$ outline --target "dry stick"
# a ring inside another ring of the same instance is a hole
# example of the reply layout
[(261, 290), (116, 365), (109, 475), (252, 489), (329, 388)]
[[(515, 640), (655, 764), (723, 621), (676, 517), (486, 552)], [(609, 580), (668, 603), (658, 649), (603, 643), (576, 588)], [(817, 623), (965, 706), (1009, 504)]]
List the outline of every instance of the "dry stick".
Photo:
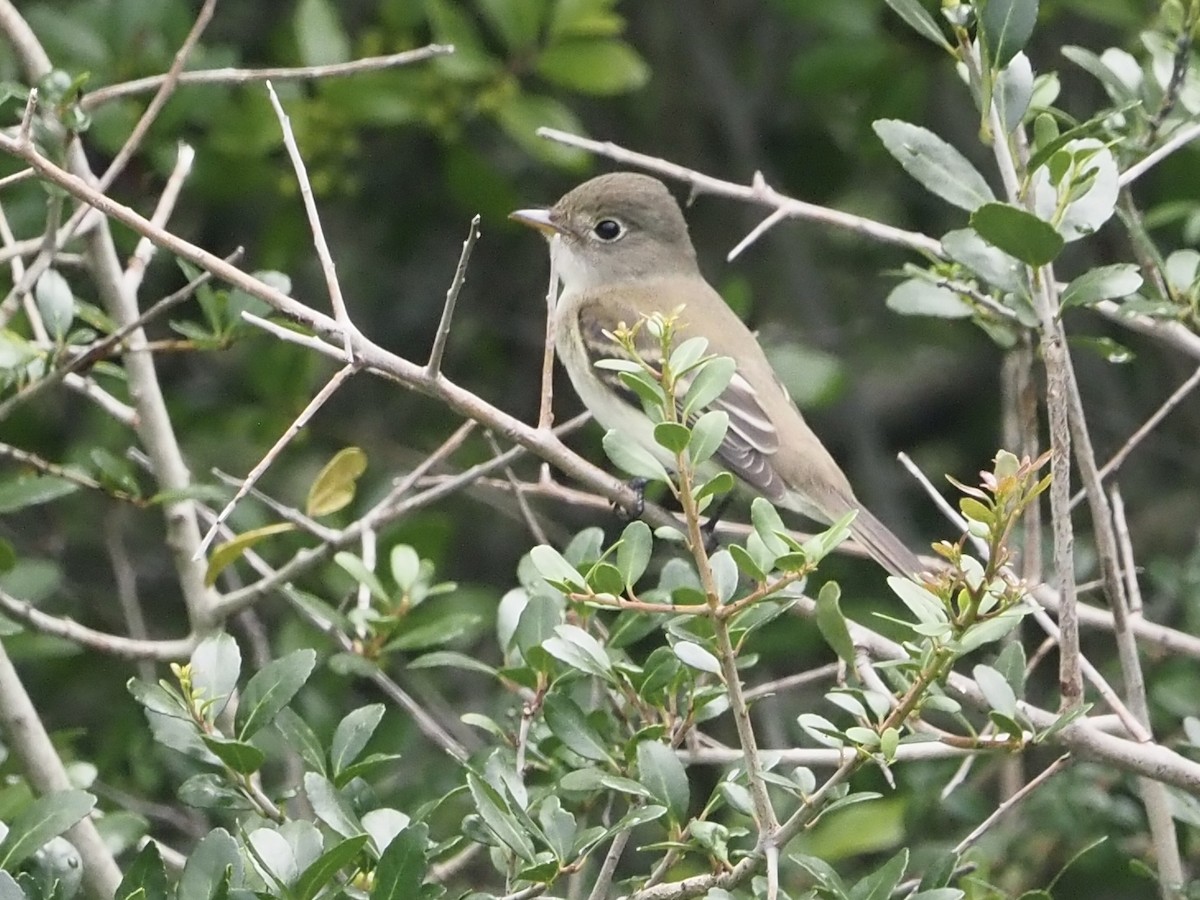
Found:
[[(176, 81), (178, 85), (236, 85), (270, 80), (277, 81), (312, 80), (346, 76), (397, 67), (453, 53), (455, 48), (451, 45), (432, 44), (420, 48), (382, 56), (369, 57), (349, 62), (305, 67), (286, 67), (251, 69), (229, 68), (193, 70), (180, 73)], [(156, 90), (168, 76), (156, 75), (95, 89), (85, 94), (79, 103), (84, 110), (91, 110), (117, 99)]]
[[(134, 320), (84, 349), (39, 380), (28, 384), (12, 397), (0, 403), (0, 422), (4, 419), (18, 406), (44, 390), (68, 378), (75, 372), (101, 358), (123, 341), (133, 332), (191, 297), (196, 289), (210, 280), (213, 276), (208, 272), (203, 272), (179, 290), (158, 301)], [(243, 251), (241, 247), (225, 258), (231, 262), (239, 258)]]
[(794, 199), (781, 194), (766, 184), (760, 173), (756, 173), (753, 184), (748, 186), (715, 178), (653, 156), (631, 151), (611, 142), (600, 142), (555, 129), (543, 127), (537, 130), (539, 136), (651, 171), (687, 183), (695, 192), (727, 196), (772, 207), (789, 217), (804, 219), (847, 230), (886, 243), (894, 244), (936, 257), (944, 255), (940, 242), (926, 235), (897, 228), (873, 220)]
[[(27, 168), (18, 171), (7, 176), (0, 177), (0, 190), (33, 178), (37, 175), (33, 169)], [(4, 261), (4, 257), (0, 254), (0, 261)]]
[(427, 377), (437, 377), (440, 372), (443, 357), (457, 301), (465, 280), (468, 264), (475, 244), (480, 236), (479, 226), (481, 218), (477, 213), (471, 221), (468, 235), (464, 242), (457, 266), (445, 299), (442, 315), (438, 326), (425, 370)]
[[(533, 538), (540, 544), (548, 544), (548, 539), (537, 518), (529, 504), (521, 485), (510, 466), (505, 466), (503, 470), (506, 478), (510, 484), (521, 515)], [(486, 432), (485, 437), (494, 455), (499, 456), (503, 452), (492, 433)]]
[(144, 659), (167, 661), (186, 658), (198, 642), (193, 635), (182, 639), (156, 640), (139, 640), (110, 634), (86, 627), (70, 619), (47, 614), (27, 601), (21, 600), (0, 588), (0, 610), (25, 623), (40, 633), (61, 638), (81, 646), (113, 656), (131, 659)]
[[(976, 748), (960, 747), (934, 741), (899, 745), (892, 760), (903, 762), (955, 759), (1008, 750), (1008, 743), (998, 741), (992, 746), (990, 741), (983, 739)], [(786, 748), (762, 750), (762, 756), (780, 765), (831, 768), (839, 766), (854, 758), (857, 751), (852, 748)], [(677, 750), (677, 755), (685, 764), (722, 766), (742, 764), (745, 759), (739, 748), (703, 747)]]
[[(254, 487), (250, 490), (249, 495), (265, 505), (284, 520), (311, 534), (322, 541), (334, 540), (340, 532), (336, 529), (325, 526), (293, 507), (288, 506)], [(221, 482), (236, 489), (242, 485), (242, 479), (214, 468), (211, 473)]]
[(598, 873), (592, 890), (589, 894), (587, 900), (604, 900), (615, 873), (617, 865), (631, 835), (631, 830), (627, 829), (615, 835)]
[(1167, 157), (1200, 136), (1200, 121), (1180, 128), (1164, 143), (1137, 163), (1127, 168), (1118, 178), (1118, 185), (1123, 188), (1129, 185)]
[(32, 123), (37, 104), (38, 96), (38, 88), (31, 88), (28, 95), (26, 104), (24, 108), (18, 131), (18, 141), (24, 143), (30, 141)]
[(267, 80), (266, 88), (281, 128), (285, 145), (291, 160), (312, 234), (314, 246), (325, 280), (330, 302), (336, 321), (343, 330), (344, 347), (348, 361), (353, 361), (354, 357), (350, 337), (355, 328), (348, 314), (333, 260), (324, 234), (311, 185), (304, 162), (296, 142), (289, 118), (283, 108), (271, 82)]
[[(74, 787), (55, 746), (45, 730), (40, 717), (3, 646), (0, 641), (0, 732), (5, 733), (5, 741), (35, 792), (43, 796), (70, 789)], [(85, 817), (64, 834), (78, 851), (83, 864), (85, 887), (96, 900), (113, 897), (122, 878), (122, 873), (90, 817)]]
[[(96, 188), (101, 192), (106, 191), (116, 180), (140, 145), (146, 134), (175, 89), (186, 62), (212, 18), (217, 0), (205, 0), (181, 46), (176, 53), (168, 70), (163, 77), (157, 90), (128, 137), (99, 180)], [(85, 214), (81, 209), (80, 219)]]
[[(1178, 897), (1185, 880), (1172, 808), (1174, 803), (1162, 783), (1143, 777), (1139, 781), (1139, 790), (1145, 806), (1157, 863), (1163, 898)], [(1133, 713), (1145, 728), (1146, 740), (1151, 740), (1149, 709), (1143, 672), (1134, 637), (1129, 627), (1132, 603), (1127, 592), (1113, 598), (1114, 608), (1115, 636), (1124, 677), (1126, 695)], [(1117, 542), (1119, 534), (1124, 536), (1120, 549), (1121, 556), (1126, 562), (1126, 578), (1137, 592), (1137, 577), (1133, 561), (1135, 557), (1128, 533), (1123, 504), (1118, 488), (1114, 485), (1112, 489), (1113, 541)], [(1115, 604), (1121, 604), (1120, 613), (1115, 608)]]
[[(189, 145), (181, 141), (178, 145), (176, 163), (161, 194), (150, 221), (159, 227), (165, 227), (175, 207), (183, 185), (191, 171), (195, 157), (195, 150)], [(150, 240), (143, 236), (139, 240), (125, 270), (126, 290), (136, 293), (140, 287), (145, 271), (155, 252), (156, 248)]]
[(196, 559), (201, 558), (214, 538), (218, 530), (225, 522), (237, 504), (251, 489), (283, 450), (308, 422), (311, 418), (350, 376), (356, 372), (358, 368), (352, 361), (335, 373), (288, 427), (246, 477), (239, 488), (218, 515), (201, 540), (195, 554)]
[[(1096, 473), (1101, 481), (1117, 470), (1140, 443), (1200, 382), (1200, 367), (1174, 391), (1138, 429), (1134, 431), (1121, 447)], [(1073, 508), (1085, 497), (1086, 491), (1081, 488), (1070, 501)]]
[(1035, 790), (1073, 761), (1070, 754), (1063, 754), (1009, 797), (1004, 800), (990, 815), (956, 845), (953, 852), (959, 856), (968, 849), (1001, 818), (1009, 812)]
[[(141, 601), (138, 593), (137, 574), (126, 547), (122, 527), (124, 515), (119, 508), (110, 511), (105, 517), (105, 544), (113, 574), (116, 596), (125, 621), (126, 630), (133, 639), (145, 641), (149, 636)], [(139, 678), (152, 684), (155, 679), (155, 666), (150, 660), (141, 659), (136, 662)]]
[(732, 262), (743, 252), (769, 230), (789, 215), (782, 209), (776, 209), (751, 230), (746, 236), (727, 253), (726, 262)]
[(541, 390), (538, 421), (538, 429), (549, 429), (553, 423), (553, 367), (555, 356), (556, 330), (557, 324), (556, 309), (559, 285), (557, 268), (558, 248), (562, 239), (556, 234), (551, 241), (550, 261), (546, 299), (547, 311), (544, 350), (541, 377)]
[(1136, 622), (1142, 613), (1143, 602), (1137, 575), (1137, 568), (1135, 560), (1121, 493), (1116, 484), (1110, 490), (1110, 497), (1112, 504), (1115, 528), (1121, 552), (1122, 569), (1126, 579), (1126, 591), (1129, 602), (1129, 622)]
[[(1070, 517), (1071, 431), (1070, 395), (1072, 376), (1065, 335), (1058, 314), (1057, 288), (1052, 266), (1048, 264), (1033, 270), (1033, 303), (1039, 322), (1039, 340), (1047, 377), (1046, 400), (1050, 435), (1052, 480), (1050, 491), (1055, 573), (1061, 598), (1059, 620), (1061, 632), (1059, 682), (1064, 706), (1073, 707), (1082, 703), (1083, 683), (1080, 656), (1076, 591), (1074, 575), (1073, 529)], [(1032, 193), (1022, 199), (1016, 165), (1008, 139), (1008, 132), (994, 100), (986, 111), (993, 136), (993, 151), (1010, 203), (1032, 205)], [(965, 47), (963, 55), (974, 83), (979, 81), (979, 58), (976, 50)]]

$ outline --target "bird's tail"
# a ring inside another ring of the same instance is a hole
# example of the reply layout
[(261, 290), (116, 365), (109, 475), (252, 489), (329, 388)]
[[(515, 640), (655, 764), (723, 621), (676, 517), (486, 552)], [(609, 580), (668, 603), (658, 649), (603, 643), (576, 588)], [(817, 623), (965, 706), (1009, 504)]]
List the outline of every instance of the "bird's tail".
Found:
[(909, 579), (926, 568), (920, 562), (917, 556), (892, 532), (866, 509), (859, 505), (857, 514), (850, 527), (854, 537), (878, 563), (895, 575)]

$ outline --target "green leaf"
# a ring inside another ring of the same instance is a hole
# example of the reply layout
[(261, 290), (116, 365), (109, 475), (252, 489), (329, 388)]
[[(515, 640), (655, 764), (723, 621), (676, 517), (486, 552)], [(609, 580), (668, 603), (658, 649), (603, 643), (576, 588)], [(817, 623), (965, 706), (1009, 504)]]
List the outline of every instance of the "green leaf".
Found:
[(850, 894), (856, 900), (888, 900), (896, 890), (907, 868), (909, 855), (908, 849), (904, 848), (879, 868), (856, 883)]
[(620, 40), (580, 38), (563, 40), (553, 44), (540, 54), (535, 63), (535, 69), (540, 76), (556, 86), (583, 93), (603, 96), (620, 94), (635, 90), (647, 82), (650, 72), (647, 65), (632, 47)]
[(546, 0), (480, 0), (478, 6), (483, 15), (503, 39), (506, 49), (511, 53), (526, 50), (537, 41), (545, 13)]
[(988, 203), (975, 210), (971, 217), (971, 226), (986, 240), (1001, 250), (1029, 265), (1035, 267), (1047, 264), (1057, 257), (1064, 244), (1064, 239), (1051, 224), (1026, 211), (1004, 203)]
[(672, 747), (657, 741), (641, 741), (637, 747), (637, 767), (639, 780), (650, 792), (654, 799), (666, 806), (673, 821), (679, 823), (686, 821), (690, 799), (689, 784), (685, 768)]
[(39, 475), (28, 477), (22, 477), (0, 482), (0, 513), (9, 513), (28, 507), (46, 503), (75, 492), (79, 489), (79, 485), (61, 477), (50, 475)]
[(620, 573), (627, 589), (633, 589), (646, 570), (652, 554), (653, 540), (649, 526), (641, 520), (636, 520), (626, 525), (616, 549), (615, 558), (616, 567)]
[(1032, 34), (1038, 13), (1038, 0), (986, 0), (979, 13), (979, 27), (990, 53), (993, 68), (997, 71), (1007, 65), (1016, 53), (1023, 49)]
[(973, 670), (972, 675), (991, 708), (1009, 718), (1016, 716), (1017, 702), (1016, 697), (1011, 686), (1004, 676), (994, 668), (984, 665), (976, 665)]
[(729, 426), (729, 414), (722, 410), (710, 410), (702, 415), (692, 426), (688, 449), (690, 459), (693, 465), (699, 465), (710, 459), (724, 441)]
[(654, 438), (657, 443), (672, 453), (679, 453), (687, 448), (691, 435), (691, 431), (687, 426), (673, 422), (660, 422), (654, 428)]
[(419, 555), (413, 547), (401, 543), (392, 548), (389, 559), (391, 575), (401, 592), (409, 594), (419, 581), (421, 574), (421, 561)]
[(543, 713), (547, 727), (570, 750), (586, 759), (601, 762), (611, 761), (611, 757), (597, 732), (588, 722), (584, 712), (569, 696), (556, 692), (547, 695), (543, 705)]
[(188, 856), (176, 889), (175, 900), (222, 900), (227, 894), (231, 884), (240, 885), (243, 877), (243, 863), (239, 845), (224, 828), (217, 828), (203, 837)]
[(941, 601), (929, 590), (909, 579), (890, 575), (887, 580), (890, 587), (922, 624), (945, 624), (948, 620), (947, 613)]
[[(112, 900), (168, 900), (168, 888), (165, 869), (156, 842), (150, 840), (127, 867)], [(4, 896), (3, 888), (0, 888), (0, 899)]]
[(500, 64), (487, 51), (476, 24), (466, 8), (447, 0), (424, 0), (429, 25), (435, 42), (454, 45), (455, 53), (437, 59), (438, 68), (452, 78), (467, 81), (487, 78), (498, 70)]
[(636, 443), (628, 436), (614, 430), (609, 430), (603, 438), (602, 445), (607, 456), (617, 468), (629, 475), (654, 481), (669, 483), (669, 477), (665, 468), (650, 452)]
[(97, 799), (91, 794), (81, 790), (66, 790), (45, 795), (35, 799), (11, 821), (7, 834), (0, 843), (0, 869), (14, 871), (18, 865), (33, 854), (46, 843), (69, 829), (92, 811)]
[(296, 713), (288, 707), (284, 707), (276, 716), (273, 723), (289, 746), (298, 753), (307, 765), (323, 775), (326, 771), (325, 755), (323, 747), (307, 723)]
[(226, 542), (215, 547), (210, 556), (205, 575), (205, 586), (212, 586), (221, 572), (239, 558), (249, 549), (266, 538), (295, 530), (295, 525), (289, 522), (279, 522), (245, 532)]
[(974, 311), (970, 304), (958, 294), (948, 288), (934, 284), (922, 278), (912, 278), (897, 285), (889, 294), (886, 300), (886, 306), (896, 312), (905, 315), (920, 315), (947, 318), (963, 318), (970, 317)]
[(205, 701), (217, 701), (206, 708), (206, 715), (211, 721), (223, 711), (236, 686), (241, 671), (241, 659), (240, 650), (235, 640), (226, 632), (218, 632), (203, 639), (190, 656), (190, 666), (193, 691)]
[(61, 341), (68, 332), (75, 315), (75, 300), (68, 281), (54, 268), (47, 268), (38, 278), (35, 286), (34, 295), (39, 314), (51, 336), (57, 341)]
[(778, 556), (789, 552), (792, 548), (778, 535), (788, 532), (777, 511), (765, 498), (757, 497), (751, 503), (751, 519), (754, 526), (755, 532), (770, 552)]
[(677, 658), (687, 666), (707, 673), (721, 675), (721, 666), (719, 660), (711, 653), (700, 645), (693, 642), (680, 640), (675, 642), (671, 648)]
[(857, 664), (854, 647), (846, 621), (840, 609), (840, 586), (835, 582), (830, 581), (823, 585), (818, 595), (816, 603), (816, 622), (819, 630), (826, 642), (852, 670)]
[(555, 635), (543, 641), (542, 646), (551, 656), (583, 672), (607, 679), (612, 677), (612, 663), (602, 645), (592, 636), (577, 626), (566, 624), (555, 626)]
[(967, 228), (951, 231), (944, 235), (941, 242), (944, 250), (951, 259), (967, 267), (977, 276), (992, 285), (1005, 291), (1014, 292), (1022, 290), (1021, 267), (1018, 261), (985, 241), (974, 230)]
[(491, 832), (504, 844), (526, 862), (534, 862), (535, 849), (520, 822), (513, 814), (504, 799), (494, 788), (475, 775), (468, 773), (467, 784), (475, 805), (475, 810)]
[(263, 727), (270, 723), (276, 716), (292, 699), (308, 679), (315, 665), (316, 655), (312, 649), (303, 648), (268, 663), (249, 680), (242, 695), (236, 718), (238, 739), (247, 740)]
[(684, 414), (690, 416), (704, 409), (721, 395), (728, 386), (736, 371), (736, 362), (730, 357), (717, 356), (710, 359), (698, 366), (687, 391), (683, 407)]
[(243, 793), (234, 787), (231, 781), (225, 776), (212, 773), (201, 773), (188, 778), (178, 789), (177, 794), (181, 803), (192, 808), (208, 810), (221, 810), (229, 812), (244, 812), (254, 808), (252, 801)]
[(709, 559), (718, 600), (722, 603), (728, 602), (733, 596), (736, 591), (739, 579), (737, 563), (727, 550), (721, 549), (712, 554)]
[(1124, 297), (1134, 293), (1142, 286), (1143, 279), (1137, 266), (1133, 264), (1115, 264), (1095, 268), (1074, 279), (1064, 290), (1060, 299), (1060, 307), (1083, 306), (1091, 305), (1100, 301)]
[(209, 735), (201, 735), (202, 739), (206, 747), (233, 771), (243, 775), (249, 775), (258, 771), (265, 761), (265, 753), (251, 744), (240, 741), (219, 738)]
[(293, 18), (293, 23), (300, 60), (304, 66), (326, 65), (344, 62), (351, 58), (350, 42), (339, 20), (336, 5), (330, 0), (299, 0)]
[(435, 651), (423, 655), (409, 662), (406, 668), (413, 669), (436, 668), (442, 667), (455, 668), (495, 676), (497, 672), (496, 668), (480, 660), (462, 653), (451, 651)]
[(422, 896), (421, 889), (428, 866), (427, 856), (428, 828), (424, 823), (411, 825), (398, 833), (383, 851), (376, 869), (370, 900), (408, 900)]
[(306, 772), (303, 779), (305, 792), (315, 815), (336, 834), (346, 838), (351, 838), (364, 833), (364, 829), (347, 801), (327, 778), (315, 772)]
[(354, 862), (363, 850), (370, 837), (366, 834), (359, 834), (336, 843), (328, 850), (323, 853), (300, 874), (289, 894), (297, 900), (311, 900), (324, 888), (332, 884), (338, 873)]
[[(0, 900), (31, 900), (28, 896), (22, 889), (15, 879), (6, 871), (0, 870)], [(117, 900), (125, 900), (118, 896)]]
[(331, 770), (335, 776), (341, 774), (345, 768), (357, 759), (374, 733), (382, 718), (385, 709), (384, 705), (378, 703), (362, 707), (351, 712), (342, 719), (335, 730), (331, 743), (330, 754)]
[[(583, 150), (545, 139), (536, 134), (539, 128), (546, 127), (573, 133), (582, 133), (582, 123), (568, 107), (556, 99), (522, 91), (509, 97), (494, 112), (498, 124), (516, 144), (536, 158), (563, 168), (582, 169), (589, 158)], [(457, 51), (448, 60), (459, 56)]]
[(960, 152), (927, 129), (899, 120), (881, 119), (873, 123), (873, 128), (891, 154), (909, 174), (930, 191), (948, 202), (969, 212), (994, 199), (994, 195), (984, 178)]
[(340, 511), (354, 500), (358, 480), (367, 468), (367, 456), (361, 448), (352, 446), (342, 449), (323, 467), (310, 488), (306, 503), (306, 514), (314, 519)]
[(583, 578), (577, 570), (560, 554), (552, 547), (543, 544), (533, 547), (529, 553), (530, 560), (538, 573), (549, 583), (566, 585), (573, 590), (582, 590), (587, 588)]
[(945, 37), (937, 23), (918, 0), (885, 0), (888, 6), (892, 8), (914, 31), (949, 52), (953, 52), (954, 48)]
[(362, 559), (354, 554), (347, 551), (340, 551), (334, 555), (334, 562), (359, 583), (365, 585), (375, 599), (383, 603), (388, 603), (391, 599), (378, 577), (372, 570), (368, 568)]

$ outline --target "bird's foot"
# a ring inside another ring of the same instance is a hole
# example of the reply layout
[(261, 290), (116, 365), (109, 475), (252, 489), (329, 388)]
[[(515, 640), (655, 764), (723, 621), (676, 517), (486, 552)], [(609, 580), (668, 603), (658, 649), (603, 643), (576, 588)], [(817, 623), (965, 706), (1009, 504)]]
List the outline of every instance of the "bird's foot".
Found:
[(614, 508), (619, 518), (626, 520), (633, 520), (638, 519), (643, 515), (645, 504), (645, 489), (649, 480), (640, 476), (629, 480), (626, 485), (635, 492), (636, 496), (635, 502), (631, 508), (627, 508), (618, 504), (614, 503)]
[(719, 501), (709, 519), (701, 528), (705, 552), (710, 555), (718, 549), (719, 543), (716, 533), (716, 529), (722, 516), (732, 501), (732, 496), (728, 494)]

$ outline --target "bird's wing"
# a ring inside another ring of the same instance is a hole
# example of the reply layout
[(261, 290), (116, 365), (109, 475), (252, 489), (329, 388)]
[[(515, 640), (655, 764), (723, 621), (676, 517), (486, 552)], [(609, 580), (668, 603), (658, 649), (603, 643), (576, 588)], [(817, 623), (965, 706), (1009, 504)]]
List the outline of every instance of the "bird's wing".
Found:
[[(716, 455), (731, 472), (774, 503), (784, 500), (787, 494), (787, 486), (772, 464), (772, 458), (779, 448), (779, 435), (754, 386), (739, 372), (735, 372), (724, 392), (708, 408), (724, 411), (729, 417), (729, 427)], [(647, 308), (642, 304), (612, 302), (612, 296), (584, 300), (576, 307), (583, 347), (592, 366), (601, 359), (630, 359), (634, 358), (611, 336), (623, 325), (633, 327)], [(640, 360), (659, 372), (663, 366), (659, 339), (643, 328), (636, 333), (634, 348)], [(635, 392), (611, 369), (593, 368), (593, 373), (628, 403), (640, 409), (642, 404)], [(678, 343), (697, 334), (684, 325), (680, 330)]]

